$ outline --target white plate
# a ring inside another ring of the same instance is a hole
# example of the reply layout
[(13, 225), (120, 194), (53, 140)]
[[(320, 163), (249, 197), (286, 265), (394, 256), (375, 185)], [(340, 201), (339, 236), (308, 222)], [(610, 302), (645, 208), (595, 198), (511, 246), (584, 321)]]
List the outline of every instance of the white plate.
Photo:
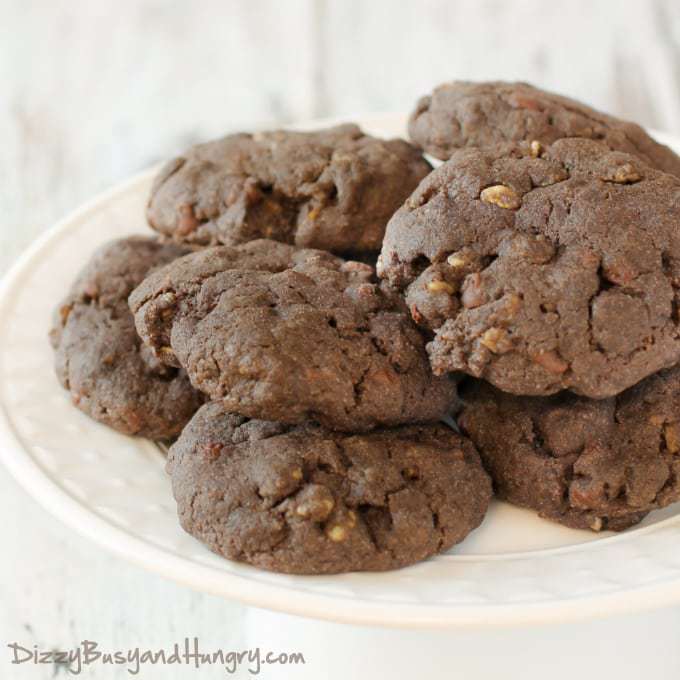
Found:
[[(144, 220), (144, 206), (153, 172), (147, 172), (104, 194), (55, 226), (29, 249), (8, 274), (0, 290), (0, 453), (6, 466), (35, 499), (61, 520), (119, 556), (191, 587), (264, 608), (338, 621), (404, 627), (513, 624), (573, 620), (652, 607), (680, 601), (680, 508), (676, 506), (648, 517), (642, 526), (618, 535), (573, 531), (539, 519), (533, 513), (495, 502), (481, 528), (451, 552), (407, 569), (381, 574), (355, 574), (327, 577), (296, 577), (272, 574), (218, 558), (180, 529), (161, 454), (152, 442), (122, 436), (93, 421), (74, 408), (54, 377), (47, 333), (52, 310), (93, 248), (110, 239), (133, 233), (148, 233)], [(403, 134), (404, 116), (360, 118), (361, 125), (377, 135)]]

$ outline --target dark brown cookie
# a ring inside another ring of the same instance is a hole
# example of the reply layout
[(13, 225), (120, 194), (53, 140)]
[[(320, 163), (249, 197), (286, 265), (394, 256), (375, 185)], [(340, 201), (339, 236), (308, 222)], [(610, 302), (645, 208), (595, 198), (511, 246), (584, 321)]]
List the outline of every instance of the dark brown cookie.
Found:
[(184, 371), (167, 366), (158, 361), (137, 336), (132, 315), (127, 304), (127, 297), (153, 267), (167, 264), (187, 251), (175, 245), (162, 244), (156, 239), (139, 236), (113, 241), (100, 248), (81, 272), (68, 295), (56, 311), (50, 339), (55, 351), (56, 373), (62, 385), (70, 392), (75, 405), (93, 418), (121, 432), (157, 439), (165, 439), (176, 436), (204, 400), (192, 387)]
[(150, 277), (129, 297), (139, 333), (161, 360), (186, 369), (194, 385), (223, 404), (225, 409), (242, 415), (291, 423), (316, 420), (333, 429), (359, 432), (377, 426), (436, 420), (446, 414), (455, 399), (455, 386), (445, 377), (432, 376), (423, 341), (397, 296), (371, 282), (374, 272), (369, 266), (309, 250), (296, 254), (293, 268), (277, 273), (235, 269), (234, 247), (216, 247), (184, 257)]
[(591, 400), (565, 392), (551, 397), (520, 397), (504, 393), (483, 382), (468, 379), (460, 389), (464, 407), (458, 423), (478, 448), (499, 496), (515, 504), (537, 510), (541, 516), (577, 528), (622, 530), (638, 522), (650, 511), (680, 501), (680, 367), (654, 375), (616, 397), (603, 400)]
[(342, 434), (311, 425), (291, 427), (224, 413), (216, 402), (202, 406), (170, 450), (168, 464), (182, 527), (220, 555), (272, 571), (302, 574), (328, 574), (352, 571), (377, 571), (403, 567), (449, 549), (480, 524), (490, 501), (491, 485), (470, 442), (443, 425), (403, 427), (360, 435)]
[(487, 380), (503, 390), (517, 394), (548, 395), (565, 388), (592, 398), (611, 397), (649, 375), (680, 360), (680, 343), (677, 306), (680, 277), (680, 179), (649, 168), (632, 156), (609, 150), (592, 140), (560, 139), (538, 158), (524, 148), (510, 145), (488, 149), (464, 149), (428, 176), (390, 221), (378, 267), (379, 272), (404, 290), (414, 320), (435, 334), (428, 349), (435, 374), (458, 370)]
[(359, 253), (379, 250), (387, 221), (431, 168), (418, 149), (400, 139), (382, 140), (366, 135), (355, 125), (349, 124), (312, 132), (277, 131), (255, 134), (236, 134), (189, 149), (184, 155), (169, 162), (160, 172), (153, 187), (147, 214), (152, 227), (178, 241), (198, 245), (237, 244), (264, 237), (304, 247), (313, 247), (341, 253)]
[(610, 149), (635, 155), (648, 165), (680, 177), (680, 158), (669, 148), (656, 142), (639, 126), (602, 113), (571, 99), (540, 90), (525, 83), (485, 82), (478, 83), (459, 81), (441, 85), (434, 90), (432, 95), (421, 98), (410, 118), (409, 130), (412, 140), (427, 152), (445, 161), (458, 149), (468, 147), (485, 147), (507, 142), (532, 142), (536, 151), (562, 138), (583, 138), (600, 141)]

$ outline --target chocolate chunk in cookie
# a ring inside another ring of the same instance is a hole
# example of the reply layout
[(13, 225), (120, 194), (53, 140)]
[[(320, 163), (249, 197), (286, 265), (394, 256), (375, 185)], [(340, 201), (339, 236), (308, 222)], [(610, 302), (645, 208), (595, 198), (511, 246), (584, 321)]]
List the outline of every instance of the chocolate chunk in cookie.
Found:
[(455, 385), (445, 377), (432, 376), (423, 340), (395, 292), (373, 283), (373, 270), (369, 266), (309, 250), (299, 253), (293, 267), (277, 273), (234, 268), (234, 247), (216, 247), (184, 257), (156, 273), (129, 297), (139, 334), (163, 362), (186, 369), (194, 385), (215, 400), (221, 401), (225, 409), (245, 416), (294, 423), (315, 420), (332, 429), (360, 431), (375, 427), (436, 420), (445, 415), (455, 399)]
[(677, 308), (680, 279), (680, 179), (648, 167), (631, 155), (610, 151), (596, 142), (576, 138), (557, 141), (539, 158), (514, 145), (462, 150), (428, 176), (390, 221), (378, 267), (380, 274), (404, 289), (413, 319), (435, 336), (428, 348), (434, 372), (461, 371), (485, 379), (514, 394), (547, 395), (566, 388), (592, 398), (612, 397), (650, 374), (680, 361), (680, 328)]
[(487, 147), (506, 142), (526, 142), (536, 157), (555, 140), (566, 138), (583, 138), (599, 141), (612, 150), (625, 152), (636, 156), (646, 164), (680, 177), (680, 158), (669, 148), (656, 142), (638, 125), (609, 116), (571, 99), (540, 90), (525, 83), (485, 82), (478, 83), (459, 81), (441, 85), (434, 90), (432, 95), (421, 98), (410, 118), (409, 130), (412, 140), (427, 152), (442, 160), (450, 158), (457, 149), (468, 147)]
[(341, 253), (359, 253), (380, 250), (386, 222), (431, 168), (418, 149), (400, 139), (382, 140), (366, 135), (355, 125), (348, 124), (313, 132), (275, 131), (255, 134), (236, 134), (189, 149), (184, 155), (171, 161), (160, 171), (152, 190), (147, 215), (152, 227), (180, 242), (202, 245), (228, 244), (233, 245), (264, 237), (304, 247), (313, 247)]
[(377, 571), (403, 567), (452, 548), (481, 523), (491, 497), (491, 484), (470, 441), (443, 425), (413, 426), (362, 434), (341, 434), (308, 424), (293, 427), (226, 414), (216, 402), (202, 406), (170, 450), (167, 462), (182, 527), (218, 554), (268, 570), (299, 574), (329, 574), (353, 571)]
[(551, 397), (520, 397), (504, 393), (483, 382), (468, 379), (461, 388), (464, 409), (459, 418), (461, 428), (477, 446), (499, 496), (517, 505), (537, 510), (541, 516), (575, 528), (622, 530), (638, 522), (650, 511), (680, 501), (680, 368), (673, 368), (650, 377), (616, 397), (603, 400), (591, 400), (565, 392)]
[(161, 363), (141, 341), (136, 332), (133, 317), (127, 305), (127, 297), (152, 268), (167, 264), (187, 252), (177, 245), (162, 244), (154, 238), (130, 237), (111, 242), (99, 249), (79, 275), (67, 296), (56, 310), (50, 339), (55, 351), (56, 373), (62, 385), (70, 392), (75, 405), (91, 417), (123, 433), (158, 439), (171, 438), (179, 433), (203, 401), (202, 396), (192, 388), (185, 372)]

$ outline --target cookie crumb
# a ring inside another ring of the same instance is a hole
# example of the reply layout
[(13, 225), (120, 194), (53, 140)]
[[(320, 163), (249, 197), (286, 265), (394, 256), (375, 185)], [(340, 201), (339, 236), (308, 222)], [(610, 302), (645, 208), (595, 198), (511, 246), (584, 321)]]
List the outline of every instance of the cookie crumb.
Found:
[(454, 253), (447, 258), (447, 264), (453, 268), (457, 269), (463, 267), (467, 264), (467, 260), (459, 253)]
[(564, 373), (569, 368), (569, 364), (554, 350), (548, 351), (541, 351), (532, 356), (532, 359), (550, 373), (559, 374)]
[(483, 334), (480, 340), (480, 343), (494, 353), (499, 354), (507, 352), (511, 347), (508, 333), (505, 329), (493, 327), (486, 330)]
[(628, 184), (637, 182), (641, 180), (642, 176), (631, 163), (626, 163), (615, 168), (613, 172), (604, 177), (605, 181), (623, 184)]
[(482, 305), (486, 302), (486, 296), (481, 285), (481, 277), (479, 273), (474, 273), (466, 278), (463, 287), (463, 293), (461, 299), (463, 306), (469, 309), (478, 307)]
[(590, 528), (594, 531), (598, 532), (602, 530), (603, 526), (603, 522), (602, 518), (598, 517), (595, 517), (590, 524)]
[(344, 526), (335, 524), (326, 531), (328, 538), (334, 542), (340, 542), (344, 541), (347, 537), (347, 530)]
[(521, 200), (518, 194), (511, 188), (502, 184), (488, 187), (483, 190), (480, 195), (481, 200), (486, 203), (492, 204), (504, 209), (517, 210), (521, 204)]
[(670, 453), (674, 454), (680, 451), (680, 428), (678, 423), (670, 423), (665, 425), (664, 430), (664, 437), (667, 449)]
[(186, 236), (196, 230), (200, 223), (196, 217), (194, 211), (193, 206), (188, 204), (181, 204), (178, 208), (179, 217), (178, 218), (176, 231), (179, 236)]
[(450, 284), (444, 281), (431, 281), (427, 283), (427, 288), (429, 292), (436, 293), (441, 293), (454, 294), (454, 287)]

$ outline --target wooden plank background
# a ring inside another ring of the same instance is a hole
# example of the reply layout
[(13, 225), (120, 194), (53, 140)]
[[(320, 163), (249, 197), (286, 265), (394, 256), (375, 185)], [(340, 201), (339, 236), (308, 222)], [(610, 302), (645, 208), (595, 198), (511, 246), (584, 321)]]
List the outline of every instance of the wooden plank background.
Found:
[[(401, 0), (247, 0), (164, 1), (160, 0), (0, 0), (0, 216), (0, 273), (46, 227), (97, 192), (193, 142), (241, 128), (368, 112), (409, 110), (417, 97), (447, 79), (523, 79), (585, 100), (601, 108), (650, 126), (680, 134), (680, 4), (675, 0), (576, 0), (548, 3), (543, 0)], [(224, 641), (237, 634), (241, 609), (150, 576), (98, 550), (52, 520), (0, 470), (0, 511), (5, 533), (0, 552), (0, 644), (13, 639), (43, 646), (70, 646), (86, 636), (115, 646), (139, 642), (158, 645), (185, 634)], [(91, 677), (116, 677), (101, 671)]]

